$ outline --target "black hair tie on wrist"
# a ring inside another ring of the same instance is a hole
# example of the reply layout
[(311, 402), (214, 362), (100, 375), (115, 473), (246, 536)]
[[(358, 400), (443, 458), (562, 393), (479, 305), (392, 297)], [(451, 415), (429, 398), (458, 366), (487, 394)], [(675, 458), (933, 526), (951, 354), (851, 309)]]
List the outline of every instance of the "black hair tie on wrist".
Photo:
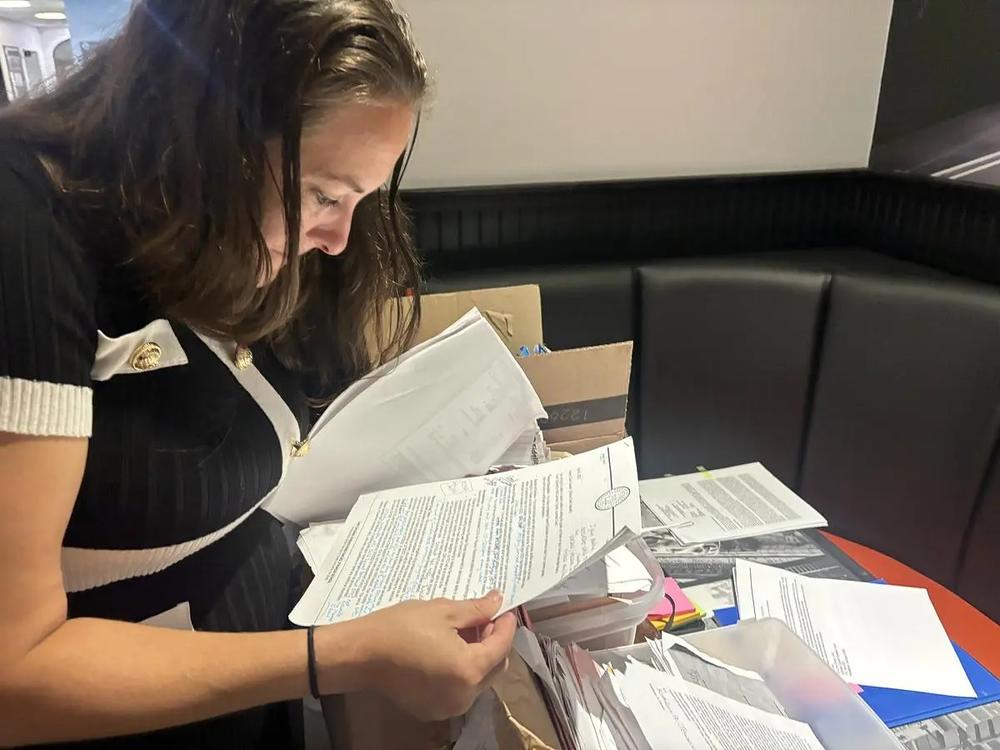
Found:
[(317, 668), (315, 652), (314, 636), (315, 626), (310, 626), (307, 630), (307, 645), (308, 675), (309, 687), (312, 697), (319, 700), (321, 696), (319, 692)]

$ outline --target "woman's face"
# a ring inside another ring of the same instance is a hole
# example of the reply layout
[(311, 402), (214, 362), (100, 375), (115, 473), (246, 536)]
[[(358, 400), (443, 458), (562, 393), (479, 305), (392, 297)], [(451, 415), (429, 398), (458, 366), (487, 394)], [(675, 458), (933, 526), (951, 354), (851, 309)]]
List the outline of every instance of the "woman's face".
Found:
[[(302, 199), (299, 253), (303, 254), (318, 250), (328, 255), (338, 255), (346, 249), (353, 213), (360, 200), (375, 191), (390, 179), (395, 164), (408, 144), (413, 124), (413, 109), (407, 104), (355, 104), (341, 105), (304, 131), (301, 142), (301, 183)], [(268, 179), (263, 198), (262, 232), (271, 256), (272, 277), (262, 281), (261, 285), (269, 283), (285, 263), (287, 244), (286, 229), (281, 200), (281, 144), (276, 140), (267, 144), (267, 154), (275, 179)]]

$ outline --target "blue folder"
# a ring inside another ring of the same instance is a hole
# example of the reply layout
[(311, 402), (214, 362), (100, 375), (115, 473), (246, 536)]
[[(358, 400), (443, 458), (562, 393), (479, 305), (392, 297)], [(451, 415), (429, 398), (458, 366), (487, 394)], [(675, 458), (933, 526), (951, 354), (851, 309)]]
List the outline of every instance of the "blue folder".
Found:
[[(966, 698), (876, 687), (864, 686), (861, 696), (889, 728), (936, 717), (1000, 700), (1000, 680), (989, 672), (959, 646), (953, 643), (957, 655), (971, 683), (977, 694), (977, 698)], [(715, 610), (714, 616), (720, 626), (736, 624), (739, 620), (737, 607)]]

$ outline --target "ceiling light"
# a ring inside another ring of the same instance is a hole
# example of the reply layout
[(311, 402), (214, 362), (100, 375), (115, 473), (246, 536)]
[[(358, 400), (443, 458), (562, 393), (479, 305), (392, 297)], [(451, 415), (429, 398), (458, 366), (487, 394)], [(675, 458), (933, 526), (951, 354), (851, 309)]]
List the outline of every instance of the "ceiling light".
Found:
[(32, 6), (29, 0), (0, 0), (0, 9), (5, 9), (28, 8)]
[(59, 11), (44, 11), (35, 13), (34, 17), (39, 20), (66, 20), (66, 14)]

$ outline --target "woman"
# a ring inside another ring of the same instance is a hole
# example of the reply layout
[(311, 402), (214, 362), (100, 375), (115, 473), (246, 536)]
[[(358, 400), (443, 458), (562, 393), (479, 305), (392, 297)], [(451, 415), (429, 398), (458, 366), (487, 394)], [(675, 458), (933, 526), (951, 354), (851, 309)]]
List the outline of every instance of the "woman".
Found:
[[(420, 718), (439, 718), (463, 712), (504, 662), (515, 628), (510, 615), (491, 622), (498, 600), (411, 602), (313, 632), (286, 630), (293, 575), (282, 530), (258, 505), (279, 480), (309, 422), (310, 402), (326, 400), (371, 366), (361, 332), (391, 298), (418, 284), (418, 266), (396, 207), (396, 193), (425, 83), (425, 66), (391, 0), (145, 0), (136, 4), (125, 28), (55, 92), (0, 115), (0, 663), (0, 746), (99, 739), (109, 747), (287, 747), (293, 744), (295, 701), (307, 694), (377, 689)], [(406, 327), (396, 325), (391, 349), (405, 344)]]

